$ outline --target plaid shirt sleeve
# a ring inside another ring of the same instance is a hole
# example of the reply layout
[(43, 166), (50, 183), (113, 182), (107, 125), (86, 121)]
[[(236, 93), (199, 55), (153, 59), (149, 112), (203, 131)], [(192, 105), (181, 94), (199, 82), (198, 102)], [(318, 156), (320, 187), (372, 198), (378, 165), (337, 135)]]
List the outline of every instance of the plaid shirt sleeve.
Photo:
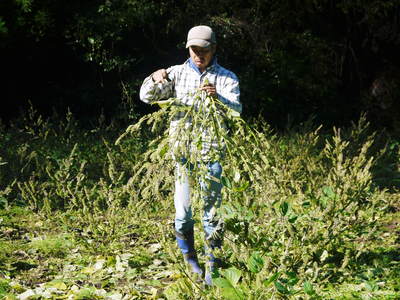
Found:
[(234, 73), (230, 72), (229, 72), (225, 75), (225, 79), (223, 83), (223, 87), (217, 90), (219, 100), (223, 103), (230, 107), (232, 109), (240, 113), (242, 113), (242, 105), (240, 101), (240, 94), (239, 83), (238, 79)]
[(152, 102), (170, 98), (174, 96), (173, 84), (171, 81), (167, 81), (164, 83), (155, 83), (152, 78), (152, 74), (146, 78), (144, 80), (142, 85), (140, 89), (140, 98), (143, 102), (148, 103), (152, 103)]

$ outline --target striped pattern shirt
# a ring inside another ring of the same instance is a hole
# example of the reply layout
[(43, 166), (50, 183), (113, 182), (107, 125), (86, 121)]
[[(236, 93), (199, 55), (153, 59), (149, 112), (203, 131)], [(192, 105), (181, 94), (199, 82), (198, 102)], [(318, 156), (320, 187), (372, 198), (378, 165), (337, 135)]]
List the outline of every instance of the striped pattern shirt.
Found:
[[(209, 83), (215, 86), (218, 98), (220, 101), (232, 109), (240, 113), (242, 112), (242, 106), (240, 102), (240, 97), (239, 82), (237, 76), (232, 72), (224, 68), (217, 63), (215, 58), (211, 64), (202, 74), (191, 62), (190, 57), (186, 62), (180, 65), (171, 66), (166, 70), (169, 80), (162, 83), (154, 83), (151, 75), (145, 78), (140, 90), (140, 99), (146, 103), (151, 103), (155, 101), (164, 100), (171, 98), (175, 98), (179, 99), (180, 104), (189, 105), (193, 105), (193, 99), (197, 89), (201, 87), (202, 83), (207, 79)], [(177, 115), (170, 125), (170, 133), (174, 131), (175, 126), (184, 115), (184, 111)]]
[(210, 83), (216, 87), (219, 100), (241, 114), (242, 106), (239, 99), (240, 96), (239, 83), (237, 76), (232, 72), (219, 65), (216, 61), (201, 74), (190, 65), (190, 58), (183, 64), (170, 67), (166, 70), (170, 81), (163, 83), (155, 84), (150, 76), (145, 79), (140, 90), (140, 99), (144, 102), (148, 103), (165, 99), (174, 98), (178, 98), (182, 104), (191, 105), (193, 102), (192, 96), (207, 78)]

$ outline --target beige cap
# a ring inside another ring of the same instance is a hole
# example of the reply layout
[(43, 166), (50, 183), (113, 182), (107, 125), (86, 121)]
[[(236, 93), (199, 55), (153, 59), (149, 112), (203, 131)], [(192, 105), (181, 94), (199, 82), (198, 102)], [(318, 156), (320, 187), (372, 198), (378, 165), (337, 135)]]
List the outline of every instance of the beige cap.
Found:
[(216, 39), (215, 34), (212, 29), (208, 26), (202, 25), (198, 26), (195, 26), (189, 30), (187, 39), (186, 48), (188, 48), (191, 46), (197, 46), (205, 48), (210, 46), (212, 44), (216, 44)]

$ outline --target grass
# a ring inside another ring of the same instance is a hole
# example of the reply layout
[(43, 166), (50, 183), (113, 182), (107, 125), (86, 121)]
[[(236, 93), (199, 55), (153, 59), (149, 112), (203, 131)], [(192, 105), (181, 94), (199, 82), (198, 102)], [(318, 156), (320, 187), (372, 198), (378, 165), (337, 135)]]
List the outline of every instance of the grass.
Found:
[[(238, 170), (240, 160), (234, 164), (224, 161), (224, 202), (220, 212), (225, 221), (225, 242), (220, 254), (227, 264), (215, 275), (213, 288), (205, 288), (190, 275), (175, 244), (173, 228), (172, 171), (167, 155), (150, 155), (160, 149), (148, 147), (154, 135), (145, 129), (134, 135), (126, 135), (117, 146), (115, 142), (124, 130), (119, 126), (99, 125), (93, 130), (82, 129), (72, 115), (45, 120), (32, 111), (19, 123), (0, 129), (0, 299), (268, 299), (400, 299), (400, 251), (399, 246), (400, 200), (399, 185), (400, 153), (397, 141), (387, 135), (372, 133), (364, 119), (350, 128), (325, 130), (309, 125), (280, 134), (273, 133), (266, 124), (253, 124), (261, 127), (257, 140), (259, 151), (254, 151), (254, 140), (243, 138), (235, 141), (236, 145), (252, 155), (253, 174)], [(206, 259), (201, 252), (204, 245), (198, 209), (200, 203), (196, 203), (196, 243), (202, 266)]]

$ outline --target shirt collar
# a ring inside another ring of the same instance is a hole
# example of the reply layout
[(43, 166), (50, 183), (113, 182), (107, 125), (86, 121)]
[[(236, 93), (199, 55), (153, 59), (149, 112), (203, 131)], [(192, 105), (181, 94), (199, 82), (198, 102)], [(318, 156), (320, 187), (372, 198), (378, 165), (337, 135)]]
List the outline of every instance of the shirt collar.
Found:
[[(200, 70), (195, 64), (192, 59), (193, 58), (189, 58), (188, 60), (189, 62), (189, 66), (194, 70), (200, 75), (202, 74)], [(206, 69), (207, 70), (209, 70), (214, 67), (217, 63), (217, 58), (218, 57), (214, 56), (210, 64)]]

